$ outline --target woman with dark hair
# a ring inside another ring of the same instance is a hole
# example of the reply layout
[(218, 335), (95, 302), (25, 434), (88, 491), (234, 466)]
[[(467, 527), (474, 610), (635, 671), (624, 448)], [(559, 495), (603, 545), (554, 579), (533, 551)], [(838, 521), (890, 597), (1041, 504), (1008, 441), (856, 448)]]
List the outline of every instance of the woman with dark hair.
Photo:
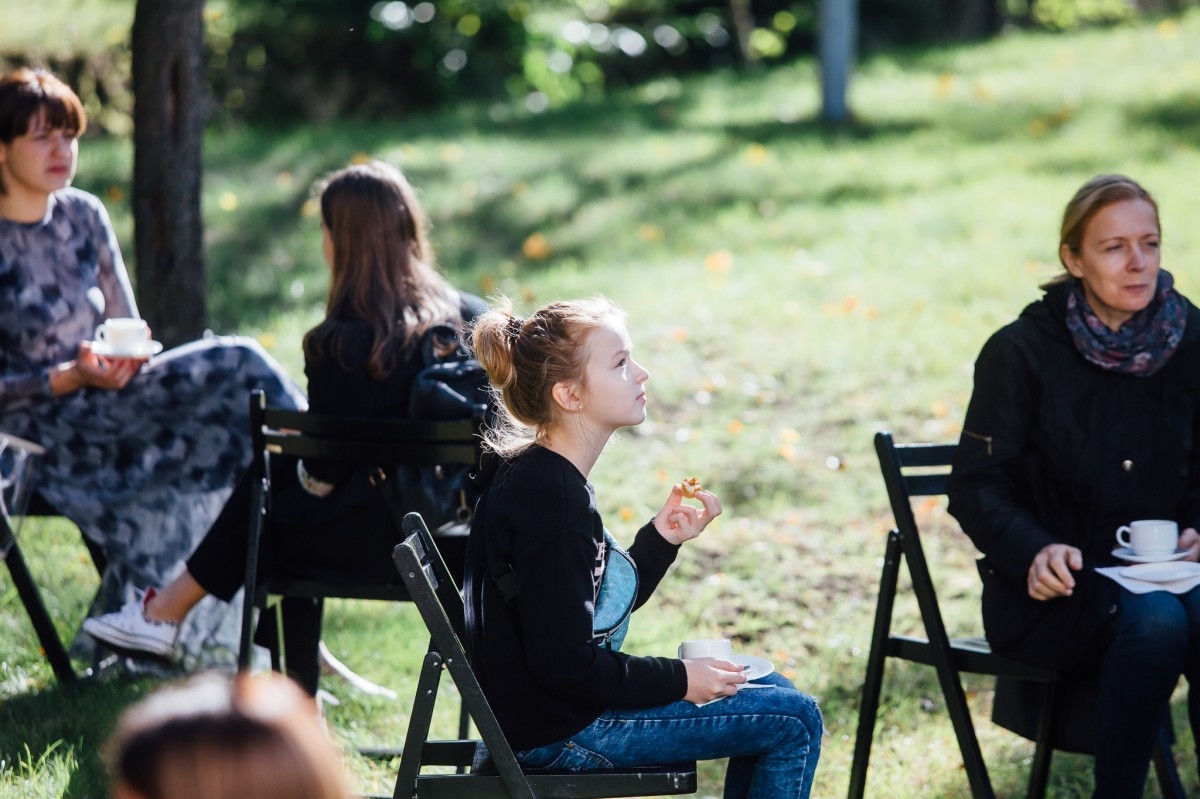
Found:
[[(168, 580), (213, 521), (249, 458), (248, 394), (261, 387), (276, 406), (304, 408), (304, 394), (255, 340), (238, 337), (209, 337), (153, 357), (153, 342), (120, 356), (92, 337), (106, 320), (139, 316), (132, 289), (107, 213), (98, 198), (71, 187), (87, 115), (74, 91), (45, 70), (20, 69), (0, 79), (0, 430), (42, 444), (47, 450), (35, 490), (102, 549), (108, 561), (92, 613), (118, 608), (133, 595), (133, 586)], [(240, 615), (216, 603), (208, 603), (191, 617), (180, 638), (188, 664), (233, 662)]]
[[(425, 231), (425, 216), (410, 185), (400, 170), (379, 161), (345, 168), (328, 178), (321, 191), (323, 253), (332, 273), (325, 319), (304, 336), (304, 349), (311, 413), (362, 418), (397, 419), (407, 417), (411, 384), (424, 363), (418, 345), (425, 331), (442, 322), (462, 326), (485, 309), (482, 299), (454, 290), (437, 271)], [(336, 462), (308, 462), (274, 458), (272, 464), (275, 562), (286, 573), (379, 583), (396, 577), (389, 554), (400, 540), (385, 500), (368, 480), (367, 470)], [(85, 631), (122, 651), (164, 658), (175, 658), (178, 629), (197, 603), (210, 594), (228, 602), (243, 584), (252, 484), (247, 474), (178, 578), (159, 590), (152, 588), (117, 612), (87, 621)], [(321, 608), (308, 600), (284, 600), (289, 670), (311, 694), (317, 690)]]
[(1189, 713), (1194, 730), (1200, 731), (1200, 590), (1132, 592), (1095, 569), (1119, 564), (1115, 535), (1118, 527), (1139, 519), (1172, 520), (1182, 529), (1173, 557), (1196, 562), (1200, 549), (1200, 311), (1175, 290), (1171, 275), (1160, 267), (1160, 227), (1157, 205), (1143, 187), (1121, 175), (1100, 175), (1082, 186), (1065, 208), (1058, 252), (1066, 272), (1043, 286), (1044, 296), (987, 341), (976, 362), (975, 383), (949, 485), (949, 509), (983, 554), (979, 567), (983, 582), (983, 620), (992, 649), (1021, 661), (1096, 676), (1099, 690), (1095, 728), (1095, 797), (1141, 797), (1157, 734), (1168, 717), (1168, 701), (1182, 673), (1190, 680)]

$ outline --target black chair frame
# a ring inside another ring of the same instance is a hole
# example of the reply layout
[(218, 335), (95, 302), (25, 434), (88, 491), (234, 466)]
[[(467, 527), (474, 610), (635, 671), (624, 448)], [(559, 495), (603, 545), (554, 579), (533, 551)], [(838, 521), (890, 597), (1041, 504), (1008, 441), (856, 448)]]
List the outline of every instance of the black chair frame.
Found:
[[(77, 673), (71, 661), (66, 644), (59, 635), (43, 599), (41, 591), (22, 553), (14, 531), (7, 516), (0, 514), (0, 558), (6, 565), (19, 598), (29, 617), (42, 650), (57, 680), (62, 683), (69, 683), (90, 673), (90, 669), (81, 674)], [(23, 516), (30, 517), (43, 517), (60, 516), (58, 512), (38, 494), (33, 493)], [(85, 536), (82, 536), (98, 573), (103, 573), (106, 561), (103, 551)]]
[[(268, 608), (276, 597), (331, 598), (409, 602), (410, 596), (402, 581), (394, 580), (384, 583), (348, 583), (319, 579), (291, 577), (262, 568), (260, 558), (269, 530), (269, 517), (271, 509), (270, 458), (275, 455), (314, 459), (332, 459), (371, 467), (479, 465), (483, 447), (477, 423), (471, 420), (441, 422), (330, 417), (299, 411), (268, 408), (262, 390), (250, 394), (253, 490), (245, 576), (244, 601), (238, 665), (245, 670), (250, 663), (254, 633), (254, 610)], [(468, 527), (450, 524), (438, 530), (438, 536), (465, 537)], [(278, 641), (281, 670), (286, 671), (285, 641)], [(400, 540), (402, 509), (396, 509), (393, 520)], [(371, 750), (372, 755), (384, 757), (398, 754), (393, 750)]]
[[(1060, 721), (1055, 715), (1061, 711), (1060, 690), (1064, 676), (1053, 670), (1034, 667), (994, 654), (983, 637), (949, 639), (910, 501), (912, 497), (945, 495), (955, 444), (896, 444), (888, 431), (875, 435), (875, 446), (896, 525), (888, 534), (861, 705), (848, 793), (849, 799), (863, 799), (871, 748), (879, 706), (886, 660), (892, 658), (933, 666), (957, 739), (973, 798), (994, 799), (995, 795), (974, 728), (959, 674), (964, 673), (991, 675), (1001, 679), (1023, 680), (1046, 685), (1034, 735), (1035, 746), (1027, 797), (1039, 799), (1045, 794), (1053, 750), (1053, 733)], [(891, 633), (892, 615), (902, 561), (906, 564), (927, 637), (923, 638)], [(1163, 796), (1178, 799), (1185, 796), (1170, 749), (1169, 725), (1159, 739), (1153, 759)]]
[[(405, 541), (396, 547), (392, 557), (432, 637), (420, 673), (393, 799), (530, 799), (538, 798), (577, 799), (685, 794), (696, 792), (695, 762), (661, 767), (575, 772), (522, 768), (505, 738), (475, 674), (462, 643), (464, 636), (462, 597), (420, 515), (412, 512), (404, 516)], [(428, 740), (440, 680), (444, 670), (448, 670), (480, 734), (480, 740)], [(458, 766), (458, 773), (422, 773), (426, 766)]]

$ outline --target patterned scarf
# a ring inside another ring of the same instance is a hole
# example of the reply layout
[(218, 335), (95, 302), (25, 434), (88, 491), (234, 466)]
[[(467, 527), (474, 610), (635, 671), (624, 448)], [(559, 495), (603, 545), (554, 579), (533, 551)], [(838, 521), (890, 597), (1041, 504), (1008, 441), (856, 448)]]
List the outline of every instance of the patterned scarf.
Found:
[(1089, 362), (1103, 369), (1136, 376), (1151, 376), (1167, 363), (1177, 349), (1185, 330), (1187, 309), (1185, 300), (1173, 288), (1173, 277), (1165, 270), (1160, 270), (1157, 283), (1157, 293), (1147, 307), (1137, 312), (1116, 331), (1109, 329), (1096, 315), (1087, 303), (1081, 281), (1073, 277), (1068, 282), (1066, 323), (1077, 350)]

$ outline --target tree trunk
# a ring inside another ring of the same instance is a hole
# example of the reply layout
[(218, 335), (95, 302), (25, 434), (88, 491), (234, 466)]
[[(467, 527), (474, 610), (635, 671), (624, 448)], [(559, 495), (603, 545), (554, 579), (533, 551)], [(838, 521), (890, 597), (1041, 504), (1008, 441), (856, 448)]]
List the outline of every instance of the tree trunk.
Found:
[(206, 327), (205, 297), (206, 293), (200, 202), (201, 160), (204, 109), (203, 0), (138, 0), (132, 30), (132, 83), (135, 96), (133, 209), (134, 213), (137, 287), (140, 308), (157, 338), (169, 347), (199, 337)]
[(758, 60), (758, 56), (752, 49), (750, 45), (750, 38), (754, 28), (754, 19), (750, 6), (751, 0), (729, 0), (731, 19), (735, 32), (739, 53), (743, 66), (754, 65)]

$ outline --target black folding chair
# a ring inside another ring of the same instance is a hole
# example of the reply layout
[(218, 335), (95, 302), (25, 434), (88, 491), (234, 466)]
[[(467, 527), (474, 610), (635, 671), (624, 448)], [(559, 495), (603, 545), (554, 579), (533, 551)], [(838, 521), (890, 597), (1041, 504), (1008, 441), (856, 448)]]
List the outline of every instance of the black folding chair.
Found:
[[(253, 491), (245, 576), (244, 601), (239, 657), (240, 668), (249, 667), (254, 633), (254, 610), (278, 606), (278, 600), (287, 597), (307, 598), (322, 602), (327, 598), (393, 601), (410, 601), (407, 587), (398, 579), (375, 583), (349, 582), (280, 573), (264, 561), (271, 529), (270, 457), (291, 456), (302, 459), (328, 459), (372, 467), (421, 466), (478, 466), (483, 447), (476, 421), (439, 422), (328, 417), (297, 411), (266, 408), (264, 392), (254, 391), (250, 397)], [(458, 553), (460, 566), (464, 557), (468, 525), (450, 523), (437, 531), (439, 538)], [(278, 624), (280, 638), (275, 644), (278, 668), (286, 672), (286, 642), (282, 637), (282, 624)], [(401, 514), (409, 509), (394, 509), (393, 520), (400, 541)], [(374, 756), (395, 756), (394, 749), (369, 751)], [(462, 734), (466, 736), (467, 715), (462, 714)]]
[[(19, 598), (29, 617), (42, 650), (59, 682), (72, 682), (79, 676), (73, 666), (66, 646), (60, 637), (43, 599), (41, 591), (23, 555), (16, 536), (14, 521), (30, 517), (48, 517), (61, 515), (36, 490), (37, 464), (44, 451), (41, 445), (0, 432), (0, 545), (0, 558), (6, 565)], [(99, 573), (103, 573), (106, 563), (103, 550), (84, 536), (83, 540)]]
[[(946, 631), (910, 498), (945, 494), (956, 444), (895, 444), (890, 431), (876, 434), (875, 445), (896, 526), (888, 535), (863, 692), (848, 794), (849, 799), (863, 799), (886, 661), (890, 658), (933, 666), (954, 729), (973, 796), (979, 799), (994, 799), (995, 795), (977, 739), (959, 673), (990, 674), (1037, 706), (1022, 714), (1023, 723), (1009, 723), (1014, 714), (995, 713), (994, 721), (1036, 742), (1027, 796), (1036, 799), (1045, 795), (1053, 749), (1087, 752), (1087, 744), (1063, 745), (1063, 730), (1073, 725), (1065, 714), (1091, 711), (1090, 706), (1078, 708), (1062, 699), (1075, 693), (1069, 677), (1056, 671), (1029, 666), (992, 653), (987, 641), (981, 637), (950, 639)], [(892, 614), (902, 560), (906, 563), (927, 637), (923, 638), (891, 633)], [(1160, 736), (1153, 759), (1163, 797), (1177, 799), (1185, 796), (1170, 749), (1170, 723)]]
[[(695, 793), (697, 784), (695, 762), (663, 767), (576, 772), (521, 768), (504, 736), (473, 671), (462, 643), (464, 636), (462, 597), (420, 515), (412, 512), (404, 517), (405, 540), (394, 550), (393, 559), (432, 637), (418, 682), (394, 795), (395, 799), (525, 799), (537, 797), (564, 799), (647, 796)], [(428, 737), (439, 685), (444, 668), (448, 669), (482, 740), (429, 741)], [(458, 766), (459, 773), (423, 773), (426, 766)]]
[[(41, 591), (24, 558), (8, 517), (0, 513), (0, 558), (7, 566), (12, 582), (29, 617), (43, 652), (59, 682), (73, 682), (78, 676), (70, 659), (66, 646), (60, 637), (42, 597)], [(30, 500), (24, 516), (57, 516), (58, 512), (42, 499), (38, 494)], [(98, 550), (90, 548), (94, 559), (103, 555)], [(98, 570), (103, 570), (103, 560), (97, 562)]]

